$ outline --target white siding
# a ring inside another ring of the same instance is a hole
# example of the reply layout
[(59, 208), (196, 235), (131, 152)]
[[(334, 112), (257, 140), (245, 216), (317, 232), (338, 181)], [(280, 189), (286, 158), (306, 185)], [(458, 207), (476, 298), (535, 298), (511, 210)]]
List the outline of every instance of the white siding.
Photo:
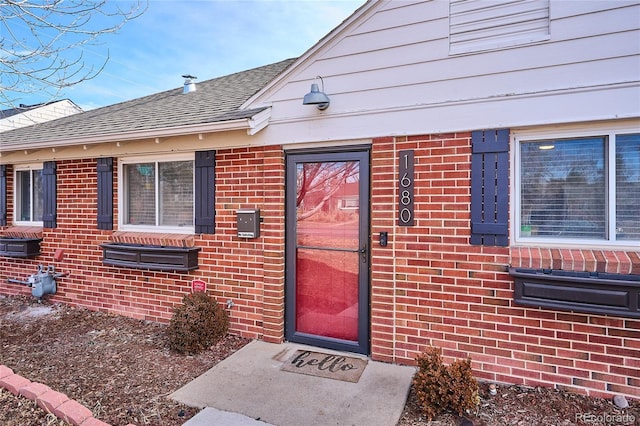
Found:
[(549, 39), (549, 0), (514, 0), (510, 1), (468, 0), (450, 0), (450, 53), (465, 53), (526, 44)]
[(80, 108), (72, 102), (68, 100), (63, 100), (46, 104), (0, 120), (0, 132), (6, 131), (35, 124), (60, 118), (77, 113), (82, 112)]
[[(261, 137), (277, 143), (294, 141), (333, 140), (370, 137), (393, 134), (408, 134), (614, 119), (640, 116), (640, 3), (621, 1), (550, 1), (548, 39), (525, 45), (512, 46), (488, 51), (452, 55), (449, 51), (449, 1), (430, 1), (382, 1), (369, 4), (308, 52), (284, 77), (255, 100), (254, 104), (273, 104), (272, 122)], [(302, 99), (316, 75), (323, 75), (326, 92), (331, 99), (331, 106), (323, 113), (311, 106), (302, 106)]]

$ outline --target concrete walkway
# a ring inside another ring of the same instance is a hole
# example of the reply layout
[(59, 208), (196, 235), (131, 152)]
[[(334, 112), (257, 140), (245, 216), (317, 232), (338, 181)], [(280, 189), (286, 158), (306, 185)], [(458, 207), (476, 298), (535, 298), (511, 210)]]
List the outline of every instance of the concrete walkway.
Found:
[(346, 425), (389, 426), (396, 425), (404, 406), (415, 368), (370, 361), (358, 382), (354, 383), (288, 372), (279, 370), (283, 362), (290, 358), (297, 349), (302, 349), (337, 354), (338, 352), (289, 343), (273, 344), (260, 341), (254, 341), (246, 346), (182, 388), (172, 394), (171, 398), (194, 407), (207, 407), (187, 422), (185, 426), (224, 425), (261, 425), (270, 424), (279, 426), (296, 425)]

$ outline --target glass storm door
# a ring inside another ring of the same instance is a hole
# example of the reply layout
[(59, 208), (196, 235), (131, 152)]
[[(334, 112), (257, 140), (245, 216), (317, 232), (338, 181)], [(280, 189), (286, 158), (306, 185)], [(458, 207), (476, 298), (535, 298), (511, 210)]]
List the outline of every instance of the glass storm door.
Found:
[(340, 350), (368, 354), (369, 348), (369, 237), (369, 151), (288, 154), (287, 158), (286, 233), (287, 260), (286, 293), (286, 337), (289, 341)]

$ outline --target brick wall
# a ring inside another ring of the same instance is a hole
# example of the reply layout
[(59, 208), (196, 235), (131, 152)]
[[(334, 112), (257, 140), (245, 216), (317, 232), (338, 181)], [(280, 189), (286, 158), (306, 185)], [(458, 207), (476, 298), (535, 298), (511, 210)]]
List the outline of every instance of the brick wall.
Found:
[[(531, 248), (469, 246), (470, 213), (470, 133), (454, 134), (374, 139), (372, 147), (371, 252), (371, 352), (375, 360), (413, 364), (415, 356), (428, 345), (442, 347), (446, 361), (471, 356), (477, 377), (492, 381), (561, 387), (576, 392), (605, 396), (616, 392), (640, 398), (640, 320), (520, 307), (513, 303), (513, 282), (507, 271), (508, 266), (544, 267), (557, 264), (564, 268), (638, 273), (638, 252), (546, 250)], [(216, 157), (216, 235), (197, 235), (188, 243), (201, 247), (198, 269), (189, 273), (172, 273), (103, 266), (100, 244), (114, 239), (114, 231), (96, 230), (96, 159), (58, 162), (58, 228), (43, 230), (42, 255), (35, 259), (0, 258), (0, 294), (30, 294), (28, 287), (5, 283), (8, 277), (24, 278), (35, 271), (36, 264), (52, 264), (70, 276), (61, 279), (58, 292), (51, 300), (154, 321), (167, 321), (184, 294), (189, 292), (192, 279), (203, 279), (220, 304), (232, 299), (231, 330), (245, 336), (280, 343), (284, 332), (284, 156), (281, 146), (219, 150)], [(415, 227), (397, 227), (397, 151), (415, 149)], [(237, 239), (235, 210), (242, 207), (259, 207), (264, 220), (259, 239)], [(378, 232), (389, 231), (389, 246), (377, 245)], [(13, 173), (8, 174), (9, 206), (13, 204)], [(57, 249), (64, 249), (64, 257), (59, 263), (52, 259)], [(118, 238), (136, 238), (122, 233)]]
[[(147, 320), (165, 322), (169, 320), (173, 309), (190, 290), (191, 280), (202, 279), (221, 304), (231, 299), (235, 305), (229, 310), (232, 331), (253, 338), (264, 338), (279, 340), (283, 335), (284, 219), (284, 174), (283, 153), (280, 147), (218, 151), (216, 167), (216, 235), (197, 235), (189, 244), (203, 248), (199, 255), (199, 269), (188, 273), (159, 272), (102, 265), (102, 250), (99, 245), (113, 240), (143, 238), (134, 234), (117, 234), (117, 223), (112, 231), (96, 230), (97, 175), (95, 159), (59, 161), (57, 165), (58, 217), (57, 229), (43, 229), (42, 254), (34, 259), (0, 258), (0, 294), (30, 294), (30, 289), (23, 285), (7, 284), (6, 278), (25, 278), (36, 270), (38, 264), (55, 265), (57, 271), (70, 273), (59, 281), (58, 292), (50, 300)], [(236, 210), (242, 207), (259, 207), (265, 222), (261, 226), (261, 239), (239, 239), (236, 235)], [(8, 205), (13, 206), (13, 172), (8, 172)], [(65, 250), (62, 261), (53, 261), (57, 249)], [(117, 200), (114, 194), (115, 217), (117, 217)], [(119, 178), (114, 174), (114, 187)], [(10, 210), (9, 223), (13, 220)]]
[[(570, 251), (527, 248), (469, 246), (470, 226), (470, 133), (375, 139), (373, 143), (372, 162), (372, 318), (373, 359), (412, 364), (416, 355), (428, 345), (441, 347), (446, 361), (471, 356), (476, 376), (486, 380), (563, 388), (575, 392), (604, 396), (614, 392), (640, 397), (640, 321), (614, 317), (572, 313), (520, 307), (513, 303), (513, 282), (507, 271), (508, 266), (548, 267), (552, 264), (568, 269), (587, 269), (629, 273), (639, 269), (638, 252), (575, 250)], [(404, 149), (415, 149), (415, 227), (397, 227), (397, 152)], [(380, 248), (374, 241), (380, 231), (389, 231), (389, 246)]]

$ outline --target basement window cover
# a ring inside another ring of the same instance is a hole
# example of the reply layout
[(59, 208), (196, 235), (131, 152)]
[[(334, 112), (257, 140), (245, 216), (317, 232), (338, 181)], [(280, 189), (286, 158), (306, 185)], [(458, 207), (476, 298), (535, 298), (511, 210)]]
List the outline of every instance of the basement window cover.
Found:
[(596, 272), (577, 272), (560, 270), (544, 269), (510, 268), (509, 272), (515, 281), (514, 301), (518, 304), (528, 306), (597, 314), (607, 314), (635, 318), (640, 318), (640, 275), (628, 274), (619, 274)]
[(0, 256), (11, 257), (26, 258), (35, 257), (40, 255), (40, 244), (42, 240), (38, 238), (24, 238), (2, 237), (0, 239)]
[(34, 226), (11, 226), (4, 230), (0, 236), (0, 256), (10, 257), (27, 258), (35, 257), (40, 255), (40, 245), (43, 235), (42, 227)]
[(152, 245), (119, 243), (110, 243), (106, 244), (101, 244), (103, 251), (103, 264), (107, 265), (139, 269), (144, 269), (162, 271), (173, 271), (184, 272), (196, 269), (198, 268), (198, 253), (202, 248), (195, 247), (156, 246)]

